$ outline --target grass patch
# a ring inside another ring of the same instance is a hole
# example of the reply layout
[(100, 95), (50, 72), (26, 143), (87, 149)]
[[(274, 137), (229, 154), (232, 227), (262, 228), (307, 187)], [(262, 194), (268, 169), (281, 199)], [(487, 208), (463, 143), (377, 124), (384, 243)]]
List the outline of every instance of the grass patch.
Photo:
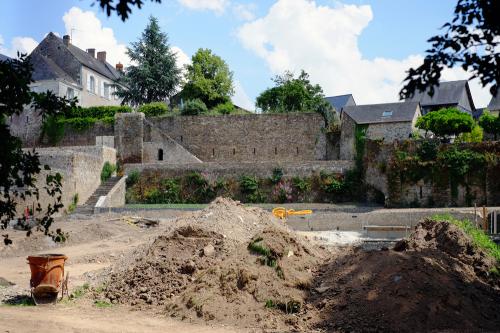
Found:
[(96, 300), (94, 303), (95, 306), (99, 308), (108, 308), (114, 306), (110, 303), (105, 301), (100, 300)]
[(475, 246), (486, 251), (490, 255), (496, 259), (499, 264), (500, 262), (500, 247), (490, 239), (490, 237), (482, 230), (478, 228), (470, 221), (466, 219), (464, 220), (459, 220), (455, 218), (448, 214), (439, 214), (432, 217), (436, 221), (446, 221), (451, 223), (457, 226), (463, 230), (466, 234), (470, 236)]
[(77, 299), (83, 296), (89, 291), (90, 287), (91, 286), (87, 283), (83, 284), (83, 285), (76, 288), (75, 289), (70, 295), (69, 298), (73, 300)]
[(17, 306), (22, 307), (31, 306), (35, 306), (35, 304), (31, 296), (25, 295), (18, 295), (5, 300), (4, 299), (3, 305), (10, 306)]
[(272, 301), (274, 300), (270, 299), (265, 302), (265, 308), (272, 309), (278, 309), (287, 314), (292, 314), (297, 313), (300, 311), (301, 307), (301, 303), (293, 300), (286, 302)]

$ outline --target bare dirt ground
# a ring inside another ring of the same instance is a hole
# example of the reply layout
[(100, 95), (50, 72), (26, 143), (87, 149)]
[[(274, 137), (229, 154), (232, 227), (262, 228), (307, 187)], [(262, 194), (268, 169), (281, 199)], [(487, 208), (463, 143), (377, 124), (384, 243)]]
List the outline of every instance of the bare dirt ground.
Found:
[(85, 282), (91, 286), (85, 294), (52, 306), (14, 306), (0, 305), (0, 332), (48, 332), (56, 329), (72, 332), (279, 332), (419, 332), (500, 331), (500, 286), (498, 278), (490, 274), (496, 263), (483, 252), (477, 249), (460, 229), (445, 222), (427, 221), (420, 224), (410, 238), (397, 244), (395, 249), (366, 250), (358, 245), (325, 246), (316, 235), (309, 237), (291, 230), (262, 209), (243, 206), (228, 199), (218, 199), (209, 207), (197, 212), (145, 211), (139, 215), (160, 218), (159, 227), (139, 228), (120, 219), (121, 214), (99, 215), (89, 219), (67, 218), (55, 224), (70, 235), (65, 244), (59, 246), (40, 234), (26, 240), (23, 232), (8, 230), (14, 246), (0, 249), (0, 301), (13, 303), (28, 299), (29, 271), (25, 256), (35, 253), (64, 253), (69, 257), (66, 268), (70, 275), (70, 288), (76, 296)]
[[(159, 228), (145, 229), (136, 227), (119, 220), (120, 214), (108, 214), (80, 219), (61, 219), (54, 224), (54, 228), (60, 228), (69, 233), (69, 240), (62, 245), (53, 243), (48, 237), (36, 233), (27, 239), (24, 231), (7, 230), (14, 244), (9, 247), (0, 246), (0, 277), (4, 283), (0, 288), (0, 301), (10, 301), (20, 297), (25, 300), (29, 294), (29, 286), (30, 270), (26, 260), (26, 256), (37, 253), (62, 253), (70, 257), (64, 266), (70, 277), (69, 284), (70, 292), (87, 283), (96, 286), (100, 284), (112, 270), (113, 265), (119, 261), (125, 261), (138, 249), (154, 239), (160, 230), (167, 230), (169, 222), (175, 217), (182, 216), (185, 212), (173, 211), (159, 213), (154, 211), (140, 214), (155, 218), (161, 216)], [(185, 323), (163, 316), (156, 316), (151, 313), (134, 311), (130, 307), (118, 305), (104, 309), (96, 307), (91, 300), (84, 298), (73, 301), (60, 303), (55, 306), (14, 306), (0, 305), (0, 332), (51, 332), (55, 330), (70, 332), (148, 332), (171, 331), (194, 333), (199, 332), (207, 333), (244, 331), (225, 327), (219, 325), (215, 327)], [(4, 286), (10, 282), (15, 285)]]

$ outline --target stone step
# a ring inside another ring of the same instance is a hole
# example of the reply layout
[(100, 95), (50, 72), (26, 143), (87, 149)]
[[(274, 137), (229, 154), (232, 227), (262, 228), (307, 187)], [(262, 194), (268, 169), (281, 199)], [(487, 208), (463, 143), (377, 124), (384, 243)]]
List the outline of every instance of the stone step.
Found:
[(94, 207), (98, 201), (101, 196), (106, 196), (109, 192), (116, 184), (120, 179), (120, 177), (113, 177), (101, 184), (87, 200), (83, 205), (79, 206), (75, 209), (74, 214), (93, 214), (94, 210)]

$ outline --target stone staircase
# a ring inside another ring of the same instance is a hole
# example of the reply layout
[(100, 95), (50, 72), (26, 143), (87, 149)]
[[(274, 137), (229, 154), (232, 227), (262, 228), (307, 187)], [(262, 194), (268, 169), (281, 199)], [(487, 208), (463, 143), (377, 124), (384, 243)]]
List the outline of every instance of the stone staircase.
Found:
[(120, 177), (112, 177), (101, 184), (83, 205), (77, 207), (73, 213), (73, 214), (77, 214), (90, 215), (94, 213), (94, 208), (97, 202), (101, 196), (106, 196), (109, 192), (115, 185), (120, 179)]

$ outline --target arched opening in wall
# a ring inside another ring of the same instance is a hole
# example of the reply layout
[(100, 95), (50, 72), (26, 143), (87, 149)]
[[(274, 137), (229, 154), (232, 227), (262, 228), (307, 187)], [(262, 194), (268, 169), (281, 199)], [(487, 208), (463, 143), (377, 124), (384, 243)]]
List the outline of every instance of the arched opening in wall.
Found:
[(277, 155), (277, 147), (275, 147), (275, 155)]
[(159, 161), (163, 161), (164, 156), (162, 155), (164, 154), (163, 149), (159, 149), (158, 152), (158, 159)]

